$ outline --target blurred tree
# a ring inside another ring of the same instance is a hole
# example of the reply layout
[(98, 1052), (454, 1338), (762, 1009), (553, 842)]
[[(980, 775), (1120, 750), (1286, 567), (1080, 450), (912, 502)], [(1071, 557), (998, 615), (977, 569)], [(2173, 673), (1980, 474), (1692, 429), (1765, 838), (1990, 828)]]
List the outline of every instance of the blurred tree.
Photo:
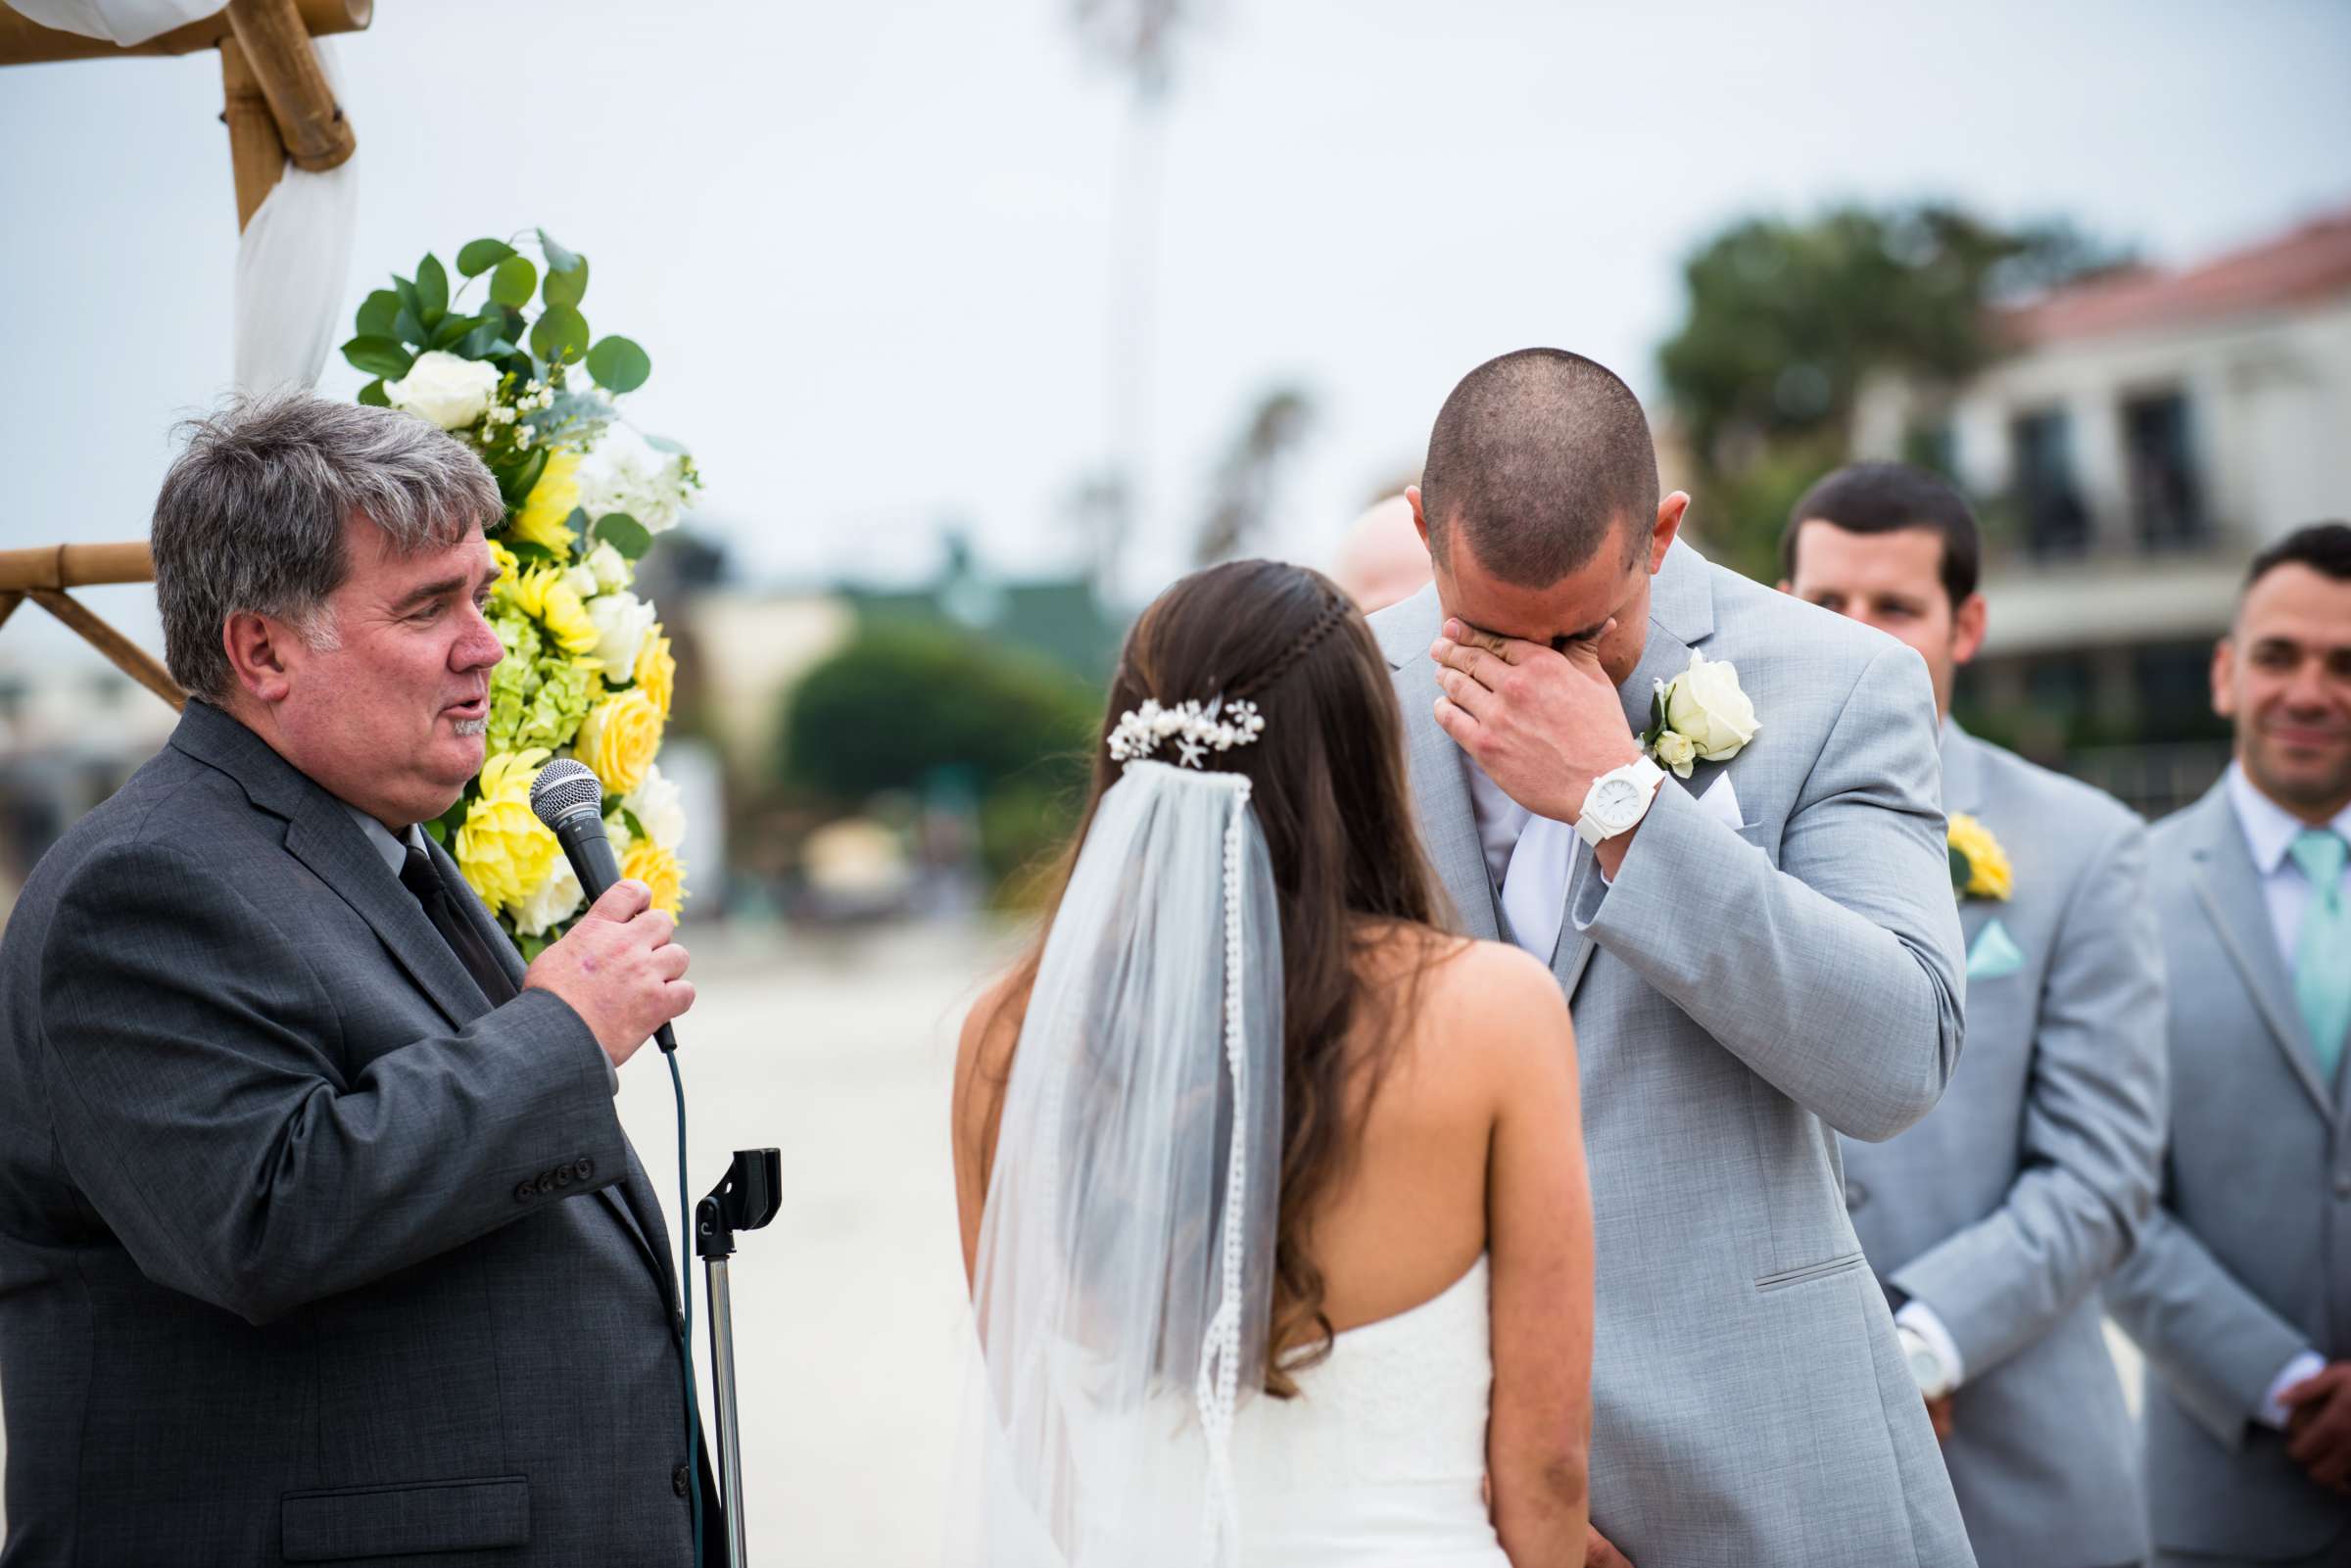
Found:
[(1173, 84), (1176, 42), (1197, 9), (1196, 0), (1070, 0), (1072, 23), (1084, 52), (1126, 77), (1131, 90), (1113, 189), (1111, 279), (1106, 361), (1107, 456), (1104, 471), (1091, 479), (1095, 585), (1104, 599), (1115, 598), (1124, 545), (1146, 507), (1145, 486), (1150, 455), (1149, 400), (1164, 143), (1164, 107)]
[(1065, 839), (1081, 805), (1091, 743), (1098, 730), (1101, 692), (1050, 662), (944, 625), (882, 619), (863, 627), (847, 645), (810, 670), (790, 694), (780, 732), (777, 776), (789, 791), (850, 809), (887, 790), (926, 794), (944, 780), (978, 797), (982, 856), (990, 873), (1002, 879)]
[(1845, 458), (1855, 398), (1867, 374), (1886, 369), (1947, 385), (1974, 373), (1998, 354), (1989, 308), (2043, 288), (2129, 263), (2127, 256), (2060, 222), (2002, 228), (1946, 206), (1925, 205), (1879, 210), (1843, 206), (1801, 223), (1763, 217), (1742, 218), (1703, 244), (1684, 265), (1690, 308), (1682, 327), (1660, 350), (1660, 368), (1703, 489), (1698, 503), (1704, 528), (1737, 567), (1768, 581), (1776, 576), (1775, 549), (1787, 508), (1817, 474)]
[(1219, 468), (1210, 507), (1195, 547), (1195, 563), (1205, 566), (1239, 556), (1257, 543), (1271, 515), (1281, 470), (1308, 429), (1314, 413), (1311, 398), (1297, 387), (1281, 386), (1262, 396)]

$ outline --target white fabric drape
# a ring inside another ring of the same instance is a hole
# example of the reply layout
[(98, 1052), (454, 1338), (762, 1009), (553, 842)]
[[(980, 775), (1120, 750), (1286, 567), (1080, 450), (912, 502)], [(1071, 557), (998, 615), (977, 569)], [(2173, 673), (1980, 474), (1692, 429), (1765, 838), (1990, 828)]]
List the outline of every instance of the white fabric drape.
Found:
[[(242, 235), (236, 266), (234, 293), (234, 382), (242, 391), (264, 391), (290, 383), (314, 385), (332, 346), (344, 307), (357, 207), (356, 157), (324, 174), (308, 172), (289, 165)], [(7, 0), (11, 7), (39, 25), (130, 46), (220, 11), (220, 0)], [(342, 96), (331, 48), (323, 39), (314, 44), (331, 86)]]

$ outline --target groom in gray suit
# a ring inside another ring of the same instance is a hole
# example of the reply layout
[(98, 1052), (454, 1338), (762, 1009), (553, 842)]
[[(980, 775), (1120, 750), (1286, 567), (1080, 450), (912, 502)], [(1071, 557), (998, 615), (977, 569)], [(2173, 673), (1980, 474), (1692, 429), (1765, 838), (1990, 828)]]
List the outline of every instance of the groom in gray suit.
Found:
[(2173, 1114), (2163, 1197), (2136, 1251), (2109, 1285), (2109, 1307), (2146, 1354), (2145, 1451), (2158, 1560), (2175, 1568), (2351, 1564), (2351, 1073), (2341, 1069), (2351, 1037), (2351, 527), (2336, 522), (2301, 529), (2255, 558), (2230, 635), (2217, 646), (2211, 680), (2216, 710), (2235, 724), (2235, 762), (2206, 797), (2152, 830), (2153, 892), (2168, 964)]
[(1847, 1201), (1864, 1247), (1889, 1295), (1907, 1358), (1944, 1438), (1944, 1456), (1979, 1560), (2008, 1568), (2099, 1568), (2143, 1562), (2149, 1550), (2134, 1429), (2102, 1329), (2098, 1288), (2127, 1253), (2154, 1201), (2165, 1123), (2162, 956), (2147, 891), (2146, 832), (2116, 800), (1972, 736), (1947, 717), (1956, 671), (1981, 646), (1988, 610), (1976, 589), (1980, 537), (1969, 505), (1947, 483), (1901, 463), (1864, 463), (1830, 474), (1797, 503), (1782, 543), (1785, 591), (1895, 636), (1925, 657), (1943, 714), (1943, 799), (1958, 849), (1984, 860), (1958, 891), (1967, 942), (1967, 1051), (1940, 1106), (1917, 1126), (1886, 1143), (1846, 1142)]
[(42, 859), (0, 941), (0, 1386), (7, 1424), (6, 1564), (236, 1565), (335, 1561), (569, 1565), (691, 1563), (694, 1441), (683, 1390), (683, 1333), (660, 1211), (614, 1114), (615, 1069), (692, 1000), (684, 955), (641, 883), (619, 883), (527, 969), (439, 845), (416, 829), (446, 812), (483, 762), (489, 674), (504, 650), (480, 610), (498, 571), (482, 533), (504, 515), (497, 483), (468, 450), (413, 415), (292, 396), (200, 423), (158, 498), (152, 539), (169, 667), (192, 696), (168, 745)]
[(1512, 940), (1551, 962), (1577, 1022), (1597, 1239), (1591, 1564), (1947, 1568), (1974, 1562), (1932, 1431), (1846, 1210), (1835, 1131), (1887, 1139), (1933, 1108), (1959, 1058), (1961, 935), (1946, 870), (1932, 689), (1920, 657), (1893, 640), (1712, 566), (1676, 537), (1689, 498), (1660, 495), (1653, 446), (1640, 405), (1616, 376), (1577, 355), (1531, 349), (1486, 363), (1463, 381), (1438, 415), (1415, 504), (1436, 572), (1435, 586), (1373, 619), (1403, 701), (1417, 820), (1464, 931)]

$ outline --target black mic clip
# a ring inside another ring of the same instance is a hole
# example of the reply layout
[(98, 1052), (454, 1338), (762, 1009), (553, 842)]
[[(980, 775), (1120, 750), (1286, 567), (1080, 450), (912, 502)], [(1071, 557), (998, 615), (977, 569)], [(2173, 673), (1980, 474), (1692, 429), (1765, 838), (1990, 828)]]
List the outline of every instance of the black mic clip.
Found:
[(736, 1151), (728, 1173), (696, 1208), (696, 1251), (704, 1261), (731, 1257), (736, 1250), (735, 1232), (765, 1227), (774, 1219), (781, 1207), (781, 1173), (780, 1149), (772, 1148)]

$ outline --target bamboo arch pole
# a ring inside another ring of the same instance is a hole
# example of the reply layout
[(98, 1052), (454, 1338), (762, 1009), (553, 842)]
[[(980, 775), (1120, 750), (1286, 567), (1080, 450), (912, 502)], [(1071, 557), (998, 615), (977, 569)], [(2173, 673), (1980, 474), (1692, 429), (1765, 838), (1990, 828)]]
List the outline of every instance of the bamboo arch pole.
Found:
[[(334, 168), (353, 156), (357, 140), (334, 98), (311, 40), (314, 36), (363, 30), (372, 20), (373, 0), (230, 0), (221, 12), (129, 48), (39, 26), (0, 4), (0, 66), (130, 56), (168, 56), (219, 49), (240, 233), (277, 182), (287, 162), (312, 172)], [(123, 672), (178, 710), (187, 697), (154, 657), (120, 634), (66, 591), (75, 587), (153, 582), (150, 546), (134, 542), (0, 550), (0, 626), (29, 597), (71, 628)]]

